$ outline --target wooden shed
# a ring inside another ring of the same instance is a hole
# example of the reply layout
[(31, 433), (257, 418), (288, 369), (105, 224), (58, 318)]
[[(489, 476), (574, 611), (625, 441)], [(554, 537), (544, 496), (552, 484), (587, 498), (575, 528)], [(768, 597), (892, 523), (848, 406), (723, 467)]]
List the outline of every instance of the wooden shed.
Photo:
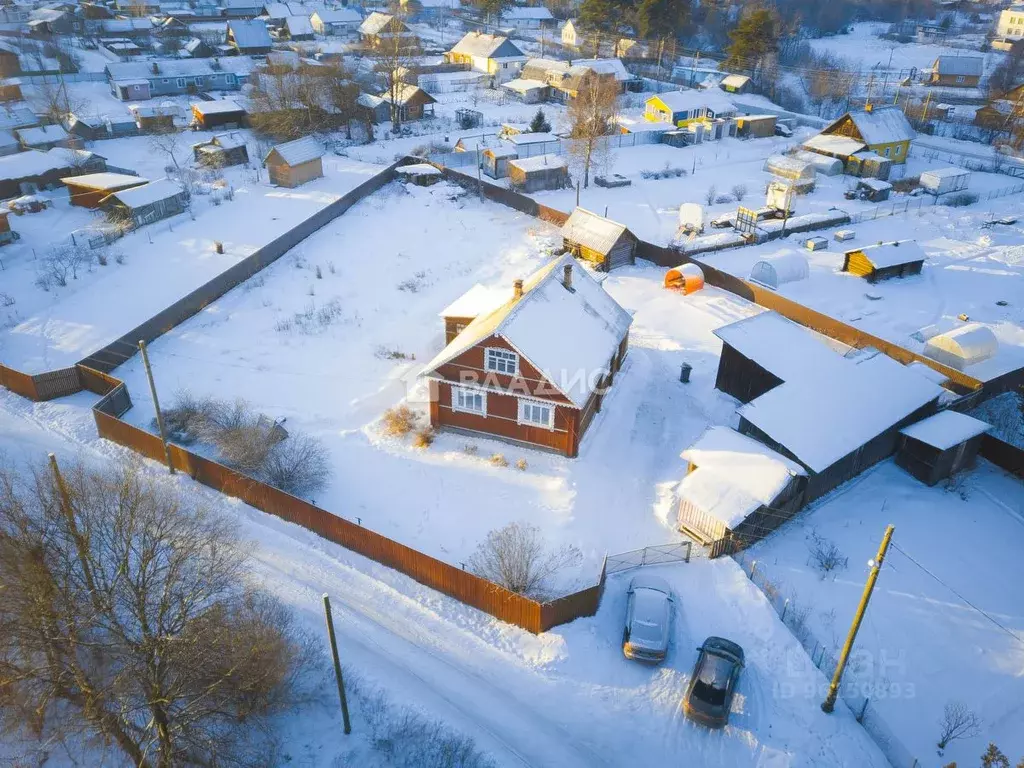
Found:
[(857, 248), (845, 252), (842, 271), (866, 278), (870, 282), (896, 277), (903, 277), (920, 274), (926, 257), (922, 249), (914, 240), (886, 242), (880, 241), (874, 245)]
[(777, 119), (776, 115), (744, 115), (736, 117), (737, 136), (741, 138), (761, 138), (774, 136)]
[(223, 128), (239, 128), (244, 126), (247, 113), (245, 109), (234, 101), (229, 99), (211, 100), (192, 104), (193, 124), (203, 130), (213, 130)]
[(983, 435), (992, 427), (985, 422), (955, 411), (945, 410), (900, 430), (899, 445), (894, 459), (897, 464), (923, 483), (931, 486), (972, 465), (979, 451)]
[(148, 179), (125, 174), (105, 172), (64, 178), (60, 181), (68, 187), (71, 205), (94, 209), (98, 209), (104, 199), (113, 193), (148, 183)]
[(398, 177), (417, 186), (430, 186), (442, 180), (442, 171), (428, 163), (418, 163), (403, 166), (396, 168), (395, 172)]
[(9, 244), (19, 239), (19, 234), (11, 229), (9, 221), (9, 212), (0, 212), (0, 246)]
[[(394, 101), (397, 106), (399, 119), (403, 121), (412, 121), (421, 119), (427, 114), (433, 116), (434, 106), (437, 100), (428, 93), (418, 86), (403, 83), (397, 86), (394, 96)], [(387, 92), (381, 96), (389, 103), (392, 99), (391, 92)]]
[(874, 178), (863, 178), (857, 184), (855, 191), (855, 196), (860, 199), (871, 202), (883, 202), (888, 200), (893, 188), (889, 182)]
[(278, 145), (272, 148), (264, 159), (264, 164), (267, 168), (271, 183), (284, 187), (293, 188), (312, 180), (323, 176), (322, 158), (324, 154), (324, 148), (313, 137), (304, 138)]
[(494, 179), (500, 179), (508, 176), (508, 163), (517, 157), (517, 151), (515, 147), (505, 144), (500, 146), (486, 148), (481, 154), (481, 168), (483, 173)]
[(208, 141), (193, 145), (193, 152), (196, 163), (205, 167), (220, 168), (249, 163), (245, 136), (239, 133), (232, 133), (215, 135)]
[(106, 210), (108, 220), (131, 229), (181, 213), (186, 209), (188, 200), (187, 194), (179, 185), (167, 179), (159, 180), (113, 193), (103, 200), (102, 205)]
[(564, 224), (561, 231), (564, 247), (575, 256), (605, 271), (634, 263), (638, 239), (623, 225), (577, 206)]
[(564, 157), (552, 154), (545, 154), (532, 157), (511, 159), (507, 162), (508, 175), (510, 187), (515, 190), (526, 193), (547, 190), (555, 190), (565, 188), (568, 184), (568, 164)]

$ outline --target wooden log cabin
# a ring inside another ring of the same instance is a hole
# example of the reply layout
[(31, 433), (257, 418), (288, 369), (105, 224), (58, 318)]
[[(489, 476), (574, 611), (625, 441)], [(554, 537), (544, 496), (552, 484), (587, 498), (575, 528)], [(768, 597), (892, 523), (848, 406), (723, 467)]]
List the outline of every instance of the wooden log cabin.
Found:
[(842, 271), (865, 278), (872, 283), (886, 279), (920, 274), (926, 257), (923, 250), (915, 241), (904, 241), (882, 242), (845, 251)]
[(962, 413), (946, 410), (902, 429), (899, 438), (899, 445), (895, 458), (895, 463), (923, 483), (932, 486), (958, 472), (970, 467), (978, 454), (984, 434), (991, 428), (989, 424)]
[(561, 232), (564, 248), (578, 258), (603, 271), (610, 271), (616, 267), (634, 264), (638, 239), (625, 226), (583, 208), (576, 207), (563, 226)]

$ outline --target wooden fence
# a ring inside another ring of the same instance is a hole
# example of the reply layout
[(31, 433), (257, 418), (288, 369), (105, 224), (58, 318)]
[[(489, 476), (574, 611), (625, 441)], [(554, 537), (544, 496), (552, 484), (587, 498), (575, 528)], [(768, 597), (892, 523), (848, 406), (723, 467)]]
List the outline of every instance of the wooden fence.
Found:
[(989, 434), (985, 434), (982, 438), (980, 450), (980, 455), (998, 466), (1020, 478), (1024, 478), (1024, 450)]

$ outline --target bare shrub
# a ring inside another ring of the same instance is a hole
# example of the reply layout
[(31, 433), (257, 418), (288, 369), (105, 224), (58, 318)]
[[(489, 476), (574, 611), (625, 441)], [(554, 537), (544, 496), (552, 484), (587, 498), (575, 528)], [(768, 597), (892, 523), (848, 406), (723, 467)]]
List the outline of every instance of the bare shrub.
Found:
[(426, 274), (423, 270), (414, 274), (413, 277), (402, 281), (397, 286), (398, 290), (412, 293), (416, 293), (424, 287)]
[(0, 292), (0, 306), (7, 307), (13, 306), (16, 302), (14, 297), (4, 292)]
[(526, 471), (528, 467), (528, 463), (524, 458), (520, 458), (515, 462), (515, 467), (521, 471)]
[(430, 446), (434, 441), (436, 437), (436, 433), (431, 427), (427, 426), (417, 430), (412, 442), (413, 447), (424, 449)]
[(479, 447), (474, 444), (466, 444), (463, 448), (464, 453), (471, 456), (476, 456), (479, 451)]
[(848, 563), (848, 558), (844, 556), (835, 542), (819, 535), (816, 531), (812, 531), (809, 535), (808, 547), (813, 564), (821, 573), (823, 577), (832, 571), (844, 569)]
[(490, 457), (489, 461), (492, 466), (504, 468), (509, 466), (509, 462), (503, 454), (499, 453), (495, 453)]
[(382, 419), (384, 435), (394, 437), (404, 437), (415, 429), (419, 420), (417, 414), (405, 404), (388, 409), (384, 413)]
[(979, 195), (968, 192), (962, 192), (947, 196), (943, 199), (942, 204), (951, 207), (966, 207), (979, 201)]
[(707, 205), (710, 206), (714, 204), (717, 196), (717, 191), (715, 186), (711, 185), (705, 192), (704, 199)]
[(492, 530), (469, 559), (469, 569), (475, 574), (500, 585), (513, 592), (537, 599), (544, 599), (548, 593), (548, 582), (559, 570), (580, 564), (583, 555), (577, 547), (568, 544), (556, 549), (546, 548), (539, 527), (520, 522), (513, 522), (500, 529)]
[[(275, 330), (282, 332), (288, 332), (296, 330), (305, 335), (312, 335), (320, 333), (336, 323), (344, 317), (344, 312), (340, 302), (335, 298), (318, 308), (311, 302), (304, 310), (294, 313), (291, 317), (279, 320), (275, 323)], [(312, 284), (308, 291), (309, 295), (316, 295)]]
[(91, 263), (92, 255), (87, 247), (70, 244), (66, 244), (51, 247), (39, 261), (37, 266), (38, 274), (37, 284), (41, 281), (64, 288), (70, 279), (77, 279), (79, 270), (83, 269)]
[(731, 193), (737, 202), (742, 202), (749, 190), (745, 184), (736, 184), (731, 189)]
[(390, 348), (382, 345), (377, 347), (376, 354), (379, 359), (402, 361), (415, 360), (415, 354), (405, 352), (396, 348)]
[(295, 496), (305, 496), (318, 491), (325, 487), (330, 479), (331, 471), (328, 451), (320, 440), (302, 433), (292, 433), (288, 438), (276, 442), (266, 456), (260, 478), (271, 485)]
[[(222, 405), (212, 398), (200, 398), (195, 396), (188, 390), (179, 390), (175, 395), (172, 406), (163, 410), (164, 424), (170, 439), (183, 445), (190, 445), (208, 433)], [(156, 429), (156, 419), (151, 425)]]
[(980, 733), (981, 723), (977, 715), (961, 702), (951, 701), (945, 705), (940, 723), (940, 737), (937, 743), (940, 754), (950, 742), (964, 738), (972, 738)]

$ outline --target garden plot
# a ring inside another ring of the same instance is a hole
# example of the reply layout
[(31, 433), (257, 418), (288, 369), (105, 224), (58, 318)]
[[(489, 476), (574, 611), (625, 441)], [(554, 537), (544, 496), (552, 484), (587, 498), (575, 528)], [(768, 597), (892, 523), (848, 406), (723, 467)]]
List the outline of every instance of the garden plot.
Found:
[[(517, 520), (539, 526), (552, 543), (577, 545), (584, 553), (583, 567), (571, 577), (592, 581), (605, 553), (678, 539), (668, 515), (670, 487), (683, 473), (678, 454), (711, 423), (727, 423), (734, 405), (712, 389), (721, 345), (710, 331), (759, 309), (714, 288), (686, 298), (662, 289), (663, 269), (636, 266), (607, 277), (608, 289), (635, 317), (626, 365), (583, 442), (579, 459), (571, 460), (490, 440), (443, 434), (427, 449), (415, 449), (405, 440), (382, 437), (378, 420), (386, 409), (406, 400), (425, 418), (426, 386), (415, 376), (443, 345), (443, 325), (437, 313), (474, 284), (505, 285), (532, 272), (559, 242), (556, 228), (443, 183), (427, 189), (394, 184), (365, 200), (261, 274), (150, 346), (162, 398), (168, 403), (177, 389), (227, 399), (243, 397), (264, 414), (324, 440), (332, 458), (333, 482), (314, 499), (321, 506), (449, 562), (464, 562), (490, 530)], [(135, 359), (116, 372), (126, 378), (136, 406), (126, 417), (148, 428), (153, 415), (141, 366)], [(681, 363), (694, 366), (690, 385), (678, 383)]]
[[(53, 247), (70, 243), (72, 233), (102, 221), (100, 213), (70, 206), (66, 190), (42, 193), (53, 200), (55, 206), (39, 213), (11, 218), (12, 227), (22, 238), (0, 254), (4, 266), (0, 288), (7, 297), (0, 308), (0, 358), (6, 365), (31, 373), (66, 367), (118, 337), (319, 210), (382, 169), (376, 166), (331, 156), (324, 159), (326, 177), (291, 191), (256, 181), (253, 170), (228, 169), (224, 176), (234, 191), (231, 200), (223, 189), (195, 197), (192, 217), (186, 213), (141, 228), (105, 248), (94, 251), (82, 245), (80, 262), (61, 280), (52, 281), (47, 291), (36, 285), (40, 275), (50, 272), (47, 259)], [(157, 156), (144, 138), (103, 141), (102, 152), (115, 165), (136, 169), (146, 178), (161, 179), (167, 158)], [(224, 254), (215, 253), (214, 241), (223, 242)]]
[[(975, 765), (991, 740), (1016, 761), (1024, 752), (1024, 732), (1020, 727), (1024, 697), (1024, 597), (1019, 588), (1024, 572), (1019, 553), (1024, 545), (1024, 504), (1019, 481), (981, 459), (977, 468), (947, 486), (924, 487), (889, 460), (800, 515), (750, 551), (759, 568), (792, 600), (791, 607), (807, 612), (807, 627), (835, 653), (845, 637), (867, 573), (865, 563), (875, 555), (886, 524), (895, 525), (894, 543), (881, 573), (857, 641), (856, 670), (848, 678), (856, 693), (869, 696), (874, 709), (914, 754), (929, 764)], [(944, 706), (959, 700), (979, 718), (978, 733), (949, 745), (942, 758), (934, 758)], [(849, 563), (824, 576), (811, 554), (814, 535), (834, 544)]]

